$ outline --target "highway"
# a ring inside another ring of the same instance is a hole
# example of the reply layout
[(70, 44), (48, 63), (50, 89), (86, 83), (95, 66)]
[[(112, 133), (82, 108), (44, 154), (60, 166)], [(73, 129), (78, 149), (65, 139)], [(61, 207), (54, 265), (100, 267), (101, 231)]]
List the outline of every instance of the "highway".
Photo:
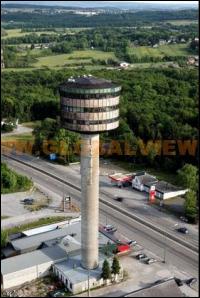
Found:
[[(161, 234), (166, 233), (168, 237), (173, 238), (175, 240), (179, 241), (186, 246), (193, 249), (194, 251), (198, 251), (198, 230), (192, 226), (188, 224), (184, 224), (189, 230), (189, 234), (185, 235), (177, 232), (174, 226), (178, 224), (178, 225), (183, 227), (183, 223), (174, 216), (169, 215), (159, 211), (151, 206), (147, 205), (147, 198), (145, 194), (140, 192), (136, 190), (129, 189), (125, 189), (121, 190), (116, 187), (112, 187), (109, 182), (108, 178), (104, 176), (100, 176), (100, 200), (112, 207), (116, 209), (120, 209), (128, 213), (138, 221), (143, 223), (149, 226), (151, 225), (153, 229), (160, 230)], [(80, 169), (79, 165), (77, 166), (65, 167), (60, 165), (54, 164), (42, 159), (36, 159), (35, 157), (25, 154), (16, 154), (11, 153), (9, 156), (29, 165), (37, 169), (40, 169), (40, 172), (48, 173), (52, 177), (62, 182), (65, 181), (68, 185), (72, 185), (74, 189), (80, 190)], [(121, 203), (114, 200), (116, 194), (120, 196), (128, 196), (130, 198)], [(64, 191), (65, 187), (61, 190)]]
[[(150, 251), (162, 260), (164, 253), (164, 248), (166, 245), (166, 264), (175, 272), (177, 267), (181, 271), (198, 278), (198, 253), (182, 245), (178, 242), (163, 236), (161, 234), (132, 218), (115, 209), (100, 202), (100, 222), (103, 224), (107, 223), (115, 225), (122, 234), (131, 239), (135, 239), (142, 246)], [(2, 160), (6, 160), (9, 165), (17, 171), (30, 177), (36, 182), (57, 194), (61, 196), (63, 195), (63, 191), (72, 196), (73, 200), (77, 200), (75, 201), (80, 204), (80, 192), (78, 188), (80, 188), (80, 183), (74, 179), (74, 184), (77, 186), (77, 189), (70, 187), (59, 181), (58, 180), (31, 168), (25, 165), (8, 158), (3, 157)], [(106, 196), (101, 194), (101, 199), (108, 199)], [(40, 159), (40, 168), (44, 161)], [(51, 170), (55, 169), (53, 165)]]

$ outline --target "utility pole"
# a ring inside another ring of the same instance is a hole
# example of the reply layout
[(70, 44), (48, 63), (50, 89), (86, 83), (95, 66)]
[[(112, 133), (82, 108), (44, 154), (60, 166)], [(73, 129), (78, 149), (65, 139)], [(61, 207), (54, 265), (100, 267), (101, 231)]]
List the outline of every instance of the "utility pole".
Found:
[(92, 297), (90, 295), (90, 269), (88, 269), (88, 297)]
[[(164, 250), (163, 263), (166, 263), (166, 252), (167, 248), (166, 247), (167, 241), (167, 237), (164, 233), (163, 236), (165, 237), (164, 240), (165, 238), (164, 245)], [(173, 229), (175, 227), (178, 226), (178, 224), (174, 224), (176, 225), (172, 226)]]

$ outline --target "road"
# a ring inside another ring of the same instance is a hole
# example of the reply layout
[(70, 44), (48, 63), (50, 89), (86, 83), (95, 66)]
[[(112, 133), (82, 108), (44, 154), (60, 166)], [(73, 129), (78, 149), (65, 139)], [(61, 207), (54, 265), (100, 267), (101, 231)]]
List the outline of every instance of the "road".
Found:
[[(107, 223), (112, 224), (117, 227), (120, 233), (131, 239), (135, 239), (139, 244), (146, 248), (162, 260), (164, 253), (164, 247), (166, 247), (166, 264), (171, 267), (172, 271), (175, 271), (177, 267), (179, 270), (192, 276), (198, 277), (198, 253), (191, 250), (168, 238), (161, 236), (161, 234), (153, 230), (133, 219), (110, 207), (100, 203), (100, 221), (103, 225), (107, 220)], [(15, 161), (3, 157), (2, 159), (7, 161), (9, 165), (19, 172), (33, 178), (33, 181), (40, 184), (54, 192), (58, 195), (62, 196), (64, 192), (72, 196), (73, 200), (79, 203), (81, 199), (80, 192), (54, 179)], [(74, 184), (80, 186), (79, 181), (73, 180)], [(43, 161), (39, 161), (41, 166), (41, 163), (43, 166)], [(54, 166), (48, 165), (51, 167), (55, 170)], [(107, 198), (105, 194), (103, 198)], [(67, 174), (67, 179), (69, 178)]]
[[(148, 222), (155, 226), (163, 229), (175, 237), (183, 240), (194, 246), (198, 249), (198, 226), (194, 227), (188, 224), (182, 222), (173, 215), (166, 214), (148, 205), (147, 201), (147, 194), (131, 189), (119, 189), (116, 187), (111, 186), (107, 176), (105, 173), (101, 173), (105, 175), (100, 175), (100, 197), (105, 198), (107, 202), (122, 208), (127, 211), (133, 214), (143, 220)], [(21, 154), (17, 156), (11, 153), (11, 156), (16, 157), (21, 160), (33, 165), (55, 175), (60, 178), (63, 179), (80, 188), (81, 183), (80, 170), (80, 165), (76, 165), (68, 167), (63, 166), (56, 164), (51, 163), (47, 161), (41, 159), (37, 159), (29, 155)], [(176, 228), (183, 225), (187, 227), (189, 231), (189, 235), (186, 235), (179, 233), (174, 229), (176, 224)], [(114, 201), (115, 196), (121, 196), (125, 198), (122, 203)], [(65, 187), (62, 187), (62, 196), (65, 191)]]

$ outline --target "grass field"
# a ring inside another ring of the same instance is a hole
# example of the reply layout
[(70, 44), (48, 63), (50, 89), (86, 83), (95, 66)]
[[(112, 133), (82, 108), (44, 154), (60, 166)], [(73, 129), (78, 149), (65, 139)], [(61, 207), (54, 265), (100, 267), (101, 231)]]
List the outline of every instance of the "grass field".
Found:
[(20, 225), (10, 228), (4, 229), (2, 229), (8, 233), (8, 235), (15, 233), (21, 232), (21, 231), (34, 228), (40, 227), (46, 225), (55, 223), (63, 221), (69, 220), (72, 218), (69, 216), (54, 216), (56, 217), (52, 217), (42, 218), (36, 221), (34, 221), (30, 223)]
[(198, 24), (198, 20), (169, 20), (164, 22), (165, 23), (170, 23), (170, 24), (179, 26), (180, 25), (187, 25), (194, 24)]
[(34, 140), (34, 136), (30, 133), (25, 133), (23, 134), (16, 134), (4, 136), (3, 134), (1, 137), (2, 141), (15, 141), (13, 140), (22, 141), (32, 141)]
[(188, 46), (187, 44), (174, 44), (170, 45), (164, 45), (157, 47), (159, 48), (154, 48), (145, 46), (135, 47), (129, 48), (129, 54), (131, 55), (135, 55), (139, 58), (141, 58), (145, 56), (157, 57), (172, 56), (185, 56), (189, 55), (188, 48), (187, 50)]
[(1, 39), (4, 39), (14, 37), (19, 37), (30, 34), (35, 33), (39, 35), (44, 34), (63, 34), (65, 33), (70, 34), (74, 34), (79, 32), (83, 30), (87, 30), (91, 28), (55, 28), (55, 31), (44, 31), (46, 30), (39, 32), (41, 31), (29, 32), (21, 32), (21, 29), (8, 29), (4, 31), (6, 31), (8, 35), (1, 37)]
[(65, 54), (55, 55), (44, 57), (38, 58), (38, 61), (31, 66), (36, 67), (42, 67), (46, 66), (51, 68), (52, 67), (61, 67), (68, 64), (73, 64), (77, 63), (82, 64), (86, 64), (90, 63), (92, 58), (102, 60), (111, 58), (116, 60), (116, 55), (112, 52), (106, 52), (94, 50), (86, 50), (82, 51), (74, 51), (73, 53), (69, 54)]
[(36, 126), (41, 124), (41, 121), (39, 120), (35, 120), (37, 121), (25, 122), (21, 124), (25, 127), (31, 128), (35, 128)]
[[(1, 37), (2, 39), (14, 37), (20, 37), (26, 35), (34, 33), (32, 32), (21, 32), (21, 29), (10, 29), (8, 30), (4, 30), (6, 31), (8, 35)], [(43, 31), (39, 32), (33, 32), (39, 35), (44, 34), (58, 34), (57, 32), (51, 31)]]

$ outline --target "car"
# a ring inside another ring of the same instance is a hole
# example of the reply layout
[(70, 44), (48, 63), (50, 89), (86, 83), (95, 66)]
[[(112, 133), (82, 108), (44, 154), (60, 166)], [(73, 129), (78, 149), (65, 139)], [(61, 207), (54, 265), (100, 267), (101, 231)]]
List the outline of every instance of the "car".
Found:
[(32, 205), (34, 201), (34, 199), (32, 198), (27, 198), (21, 201), (26, 205)]
[(157, 261), (157, 260), (153, 258), (149, 258), (145, 260), (146, 265), (147, 264), (151, 264)]
[(121, 197), (116, 197), (116, 200), (120, 202), (124, 201), (123, 200), (123, 198)]
[(136, 245), (137, 243), (137, 241), (135, 240), (130, 240), (126, 242), (128, 243), (127, 244), (131, 246), (132, 245)]
[(188, 219), (186, 217), (182, 216), (180, 218), (181, 221), (188, 222)]
[(174, 279), (175, 281), (178, 286), (182, 286), (183, 285), (183, 281), (181, 279), (174, 277)]
[(26, 198), (23, 200), (22, 201), (24, 204), (33, 203), (34, 199), (32, 198)]
[(66, 295), (66, 291), (64, 289), (60, 289), (58, 290), (52, 291), (48, 293), (48, 296), (51, 297), (65, 297)]
[(191, 278), (187, 280), (186, 279), (185, 283), (190, 286), (193, 284), (197, 282), (197, 278)]
[(144, 254), (142, 253), (139, 254), (135, 257), (140, 260), (140, 259), (144, 259), (148, 257)]
[(181, 227), (176, 230), (181, 233), (188, 234), (188, 232), (187, 228), (183, 227)]
[(116, 228), (111, 225), (106, 225), (105, 227), (104, 225), (104, 230), (107, 232), (112, 232), (113, 233), (117, 231), (117, 228)]

